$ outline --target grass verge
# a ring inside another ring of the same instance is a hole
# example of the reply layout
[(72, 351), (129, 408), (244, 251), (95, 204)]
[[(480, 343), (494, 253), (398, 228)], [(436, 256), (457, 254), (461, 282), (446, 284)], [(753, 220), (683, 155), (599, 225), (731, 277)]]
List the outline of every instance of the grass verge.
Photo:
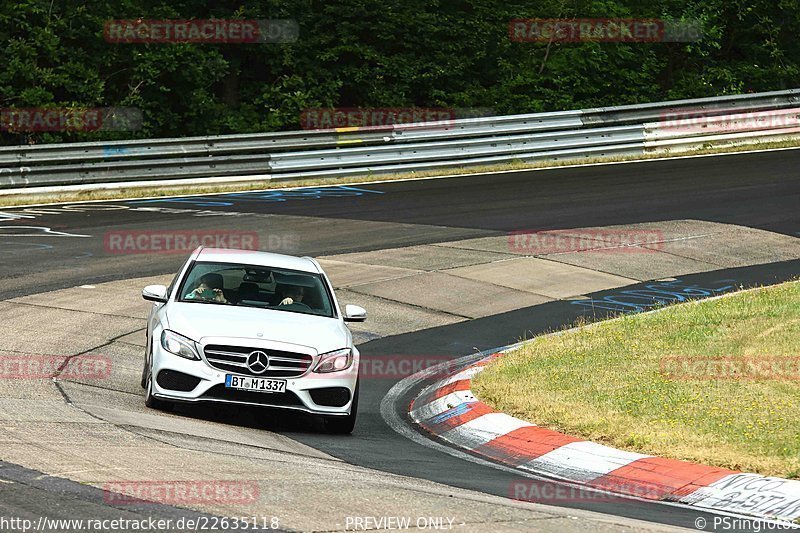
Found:
[(800, 478), (800, 327), (800, 280), (711, 300), (671, 306), (657, 313), (625, 316), (617, 320), (585, 326), (560, 334), (536, 338), (491, 364), (474, 380), (472, 390), (481, 400), (499, 410), (542, 426), (622, 449), (787, 478)]
[(800, 139), (767, 142), (743, 143), (732, 145), (711, 145), (688, 151), (654, 153), (545, 161), (530, 163), (520, 161), (496, 165), (438, 169), (429, 171), (388, 174), (362, 175), (334, 178), (311, 178), (293, 181), (273, 181), (258, 179), (252, 181), (224, 184), (170, 185), (167, 180), (163, 186), (151, 187), (138, 187), (61, 192), (57, 193), (37, 193), (33, 187), (30, 194), (4, 195), (0, 189), (0, 207), (12, 207), (21, 205), (127, 199), (131, 198), (173, 196), (196, 194), (211, 194), (305, 186), (340, 185), (443, 176), (447, 176), (529, 169), (552, 168), (582, 164), (624, 162), (686, 156), (731, 153), (752, 150), (764, 150), (800, 147)]

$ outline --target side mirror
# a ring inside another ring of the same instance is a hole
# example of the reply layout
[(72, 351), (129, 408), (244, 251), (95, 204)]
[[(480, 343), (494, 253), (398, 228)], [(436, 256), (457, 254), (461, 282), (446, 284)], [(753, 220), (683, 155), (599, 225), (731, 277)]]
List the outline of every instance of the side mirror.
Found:
[(142, 295), (143, 299), (150, 301), (161, 303), (165, 303), (167, 300), (167, 288), (162, 285), (150, 285), (145, 287), (142, 291)]
[(345, 322), (364, 322), (367, 317), (367, 313), (365, 309), (359, 306), (349, 304), (345, 306), (344, 316), (343, 317)]

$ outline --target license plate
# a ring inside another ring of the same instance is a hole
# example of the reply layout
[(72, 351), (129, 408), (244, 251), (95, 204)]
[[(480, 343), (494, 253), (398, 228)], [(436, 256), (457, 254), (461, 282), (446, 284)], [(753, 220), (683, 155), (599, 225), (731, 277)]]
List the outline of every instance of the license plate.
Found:
[(286, 386), (286, 381), (277, 379), (261, 378), (240, 376), (230, 375), (226, 375), (225, 386), (229, 388), (258, 392), (273, 393), (281, 393), (285, 392)]

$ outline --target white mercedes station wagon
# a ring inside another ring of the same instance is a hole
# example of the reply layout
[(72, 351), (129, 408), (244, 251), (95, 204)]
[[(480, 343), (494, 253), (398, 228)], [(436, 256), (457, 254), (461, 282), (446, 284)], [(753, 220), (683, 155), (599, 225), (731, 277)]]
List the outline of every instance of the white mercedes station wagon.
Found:
[(141, 382), (147, 407), (167, 410), (177, 402), (222, 402), (302, 411), (322, 417), (327, 431), (348, 434), (354, 427), (358, 402), (358, 375), (359, 355), (345, 322), (360, 322), (366, 320), (366, 310), (350, 304), (340, 309), (330, 282), (317, 261), (308, 257), (301, 258), (264, 252), (201, 248), (193, 252), (169, 286), (151, 285), (142, 290), (143, 299), (154, 302), (147, 324), (147, 345)]

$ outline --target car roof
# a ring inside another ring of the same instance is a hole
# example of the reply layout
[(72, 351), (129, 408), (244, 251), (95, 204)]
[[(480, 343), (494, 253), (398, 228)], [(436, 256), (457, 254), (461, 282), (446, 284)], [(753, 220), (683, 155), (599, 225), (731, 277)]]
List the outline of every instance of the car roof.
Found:
[(319, 271), (315, 262), (310, 257), (299, 257), (260, 251), (214, 248), (201, 248), (196, 251), (197, 255), (195, 260), (207, 262), (234, 263), (258, 266), (281, 268), (312, 273), (318, 273)]

